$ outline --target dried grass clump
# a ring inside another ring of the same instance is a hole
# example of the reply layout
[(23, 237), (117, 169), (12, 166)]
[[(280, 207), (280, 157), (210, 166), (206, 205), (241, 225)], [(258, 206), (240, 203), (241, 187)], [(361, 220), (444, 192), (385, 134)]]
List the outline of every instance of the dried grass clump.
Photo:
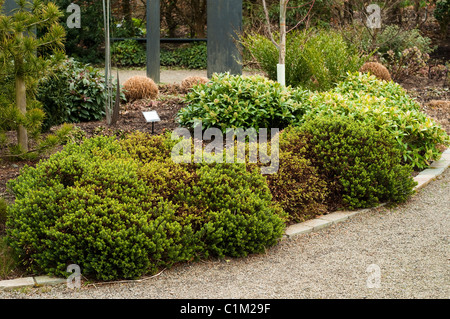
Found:
[(155, 82), (151, 79), (145, 76), (133, 76), (126, 81), (123, 85), (124, 93), (126, 97), (129, 102), (136, 100), (149, 98), (153, 100), (157, 98), (159, 91), (158, 87)]
[(450, 111), (450, 101), (444, 100), (432, 100), (428, 102), (427, 105), (433, 108), (438, 108), (444, 110), (449, 109)]
[(209, 79), (205, 77), (193, 76), (192, 76), (185, 78), (181, 83), (181, 88), (185, 93), (195, 85), (200, 84), (205, 84), (209, 82)]
[(387, 81), (391, 81), (391, 77), (389, 72), (387, 68), (381, 64), (377, 62), (367, 62), (360, 68), (359, 72), (364, 73), (371, 72), (369, 73), (373, 75), (379, 79)]

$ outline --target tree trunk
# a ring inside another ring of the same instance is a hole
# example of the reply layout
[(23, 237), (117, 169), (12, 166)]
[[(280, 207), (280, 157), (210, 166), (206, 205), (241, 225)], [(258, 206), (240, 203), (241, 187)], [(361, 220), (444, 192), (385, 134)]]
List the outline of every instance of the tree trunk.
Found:
[[(15, 84), (16, 101), (16, 105), (21, 114), (26, 115), (26, 86), (24, 77), (20, 75), (16, 75)], [(19, 125), (17, 131), (18, 140), (18, 144), (24, 152), (28, 152), (28, 136), (26, 128), (22, 125)]]

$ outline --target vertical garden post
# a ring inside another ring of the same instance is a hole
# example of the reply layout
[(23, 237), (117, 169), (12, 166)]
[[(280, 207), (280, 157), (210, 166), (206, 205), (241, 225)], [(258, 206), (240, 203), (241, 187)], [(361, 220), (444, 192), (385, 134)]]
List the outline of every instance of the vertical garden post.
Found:
[(147, 0), (147, 77), (151, 78), (155, 83), (160, 83), (160, 0)]
[(213, 73), (229, 72), (232, 74), (242, 74), (241, 54), (237, 46), (235, 41), (242, 29), (242, 0), (208, 0), (207, 5), (208, 60), (208, 77), (211, 77)]

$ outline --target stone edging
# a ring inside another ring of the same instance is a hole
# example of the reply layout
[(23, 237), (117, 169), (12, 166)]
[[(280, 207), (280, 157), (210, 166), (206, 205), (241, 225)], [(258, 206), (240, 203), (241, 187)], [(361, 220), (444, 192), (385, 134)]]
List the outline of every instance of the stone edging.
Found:
[[(371, 211), (387, 204), (384, 203), (375, 207), (353, 211), (337, 211), (320, 217), (287, 227), (285, 233), (284, 238), (288, 238), (316, 231), (344, 221), (356, 215)], [(56, 278), (45, 276), (37, 276), (35, 277), (27, 277), (10, 280), (6, 280), (0, 281), (0, 290), (8, 290), (29, 287), (38, 287), (66, 283), (67, 279)], [(440, 160), (432, 163), (429, 167), (418, 174), (414, 179), (419, 184), (413, 189), (417, 191), (422, 188), (444, 172), (450, 165), (450, 147), (447, 150), (443, 152)]]

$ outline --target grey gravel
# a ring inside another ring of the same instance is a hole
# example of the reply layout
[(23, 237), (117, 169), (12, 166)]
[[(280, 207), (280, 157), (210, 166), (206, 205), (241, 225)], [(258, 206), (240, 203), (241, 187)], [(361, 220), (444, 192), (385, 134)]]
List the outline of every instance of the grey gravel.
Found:
[[(418, 298), (446, 299), (450, 297), (449, 281), (449, 243), (450, 171), (448, 168), (443, 174), (417, 193), (406, 203), (391, 209), (385, 207), (356, 216), (349, 220), (318, 232), (283, 240), (264, 254), (237, 259), (213, 260), (202, 262), (181, 264), (166, 270), (156, 277), (136, 283), (82, 285), (81, 289), (70, 290), (64, 285), (51, 287), (23, 289), (16, 291), (0, 292), (0, 298), (163, 298), (167, 299), (180, 298), (194, 299), (213, 298), (264, 298), (269, 299), (316, 298)], [(367, 282), (370, 274), (367, 269), (370, 264), (379, 265), (381, 272), (380, 288), (368, 288)]]

